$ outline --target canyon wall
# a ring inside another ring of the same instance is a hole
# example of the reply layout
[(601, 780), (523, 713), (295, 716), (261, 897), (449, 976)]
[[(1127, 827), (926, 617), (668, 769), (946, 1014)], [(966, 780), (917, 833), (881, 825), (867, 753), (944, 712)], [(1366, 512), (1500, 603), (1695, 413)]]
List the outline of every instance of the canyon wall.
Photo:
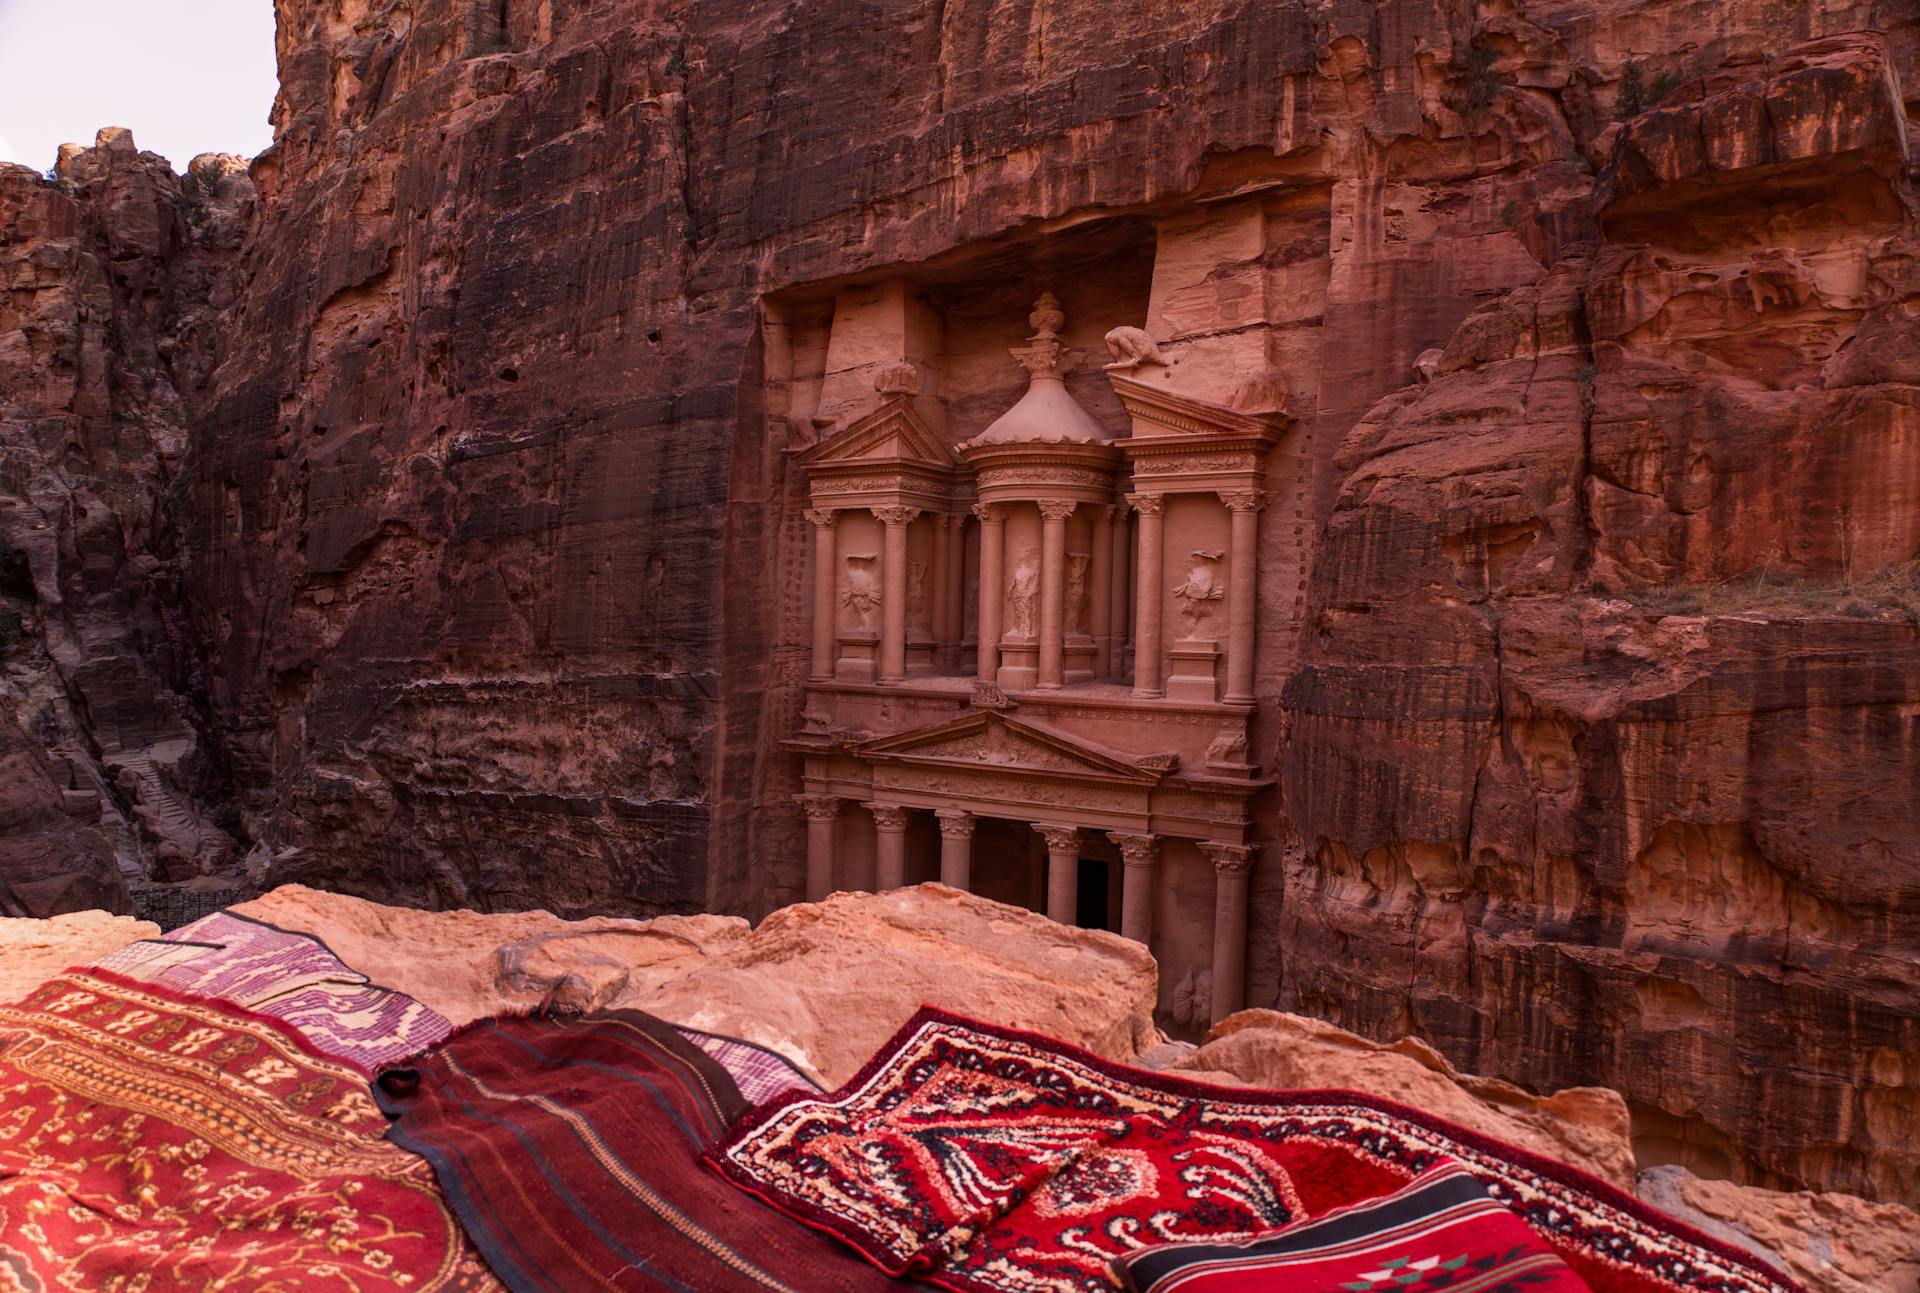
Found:
[[(81, 660), (120, 661), (119, 706), (164, 708), (198, 736), (164, 781), (199, 840), (224, 825), (256, 875), (422, 905), (592, 913), (762, 912), (800, 895), (803, 849), (791, 736), (807, 664), (805, 490), (790, 457), (812, 434), (783, 407), (775, 305), (883, 273), (1055, 278), (1066, 306), (1125, 299), (1159, 227), (1196, 233), (1234, 201), (1301, 195), (1254, 266), (1289, 284), (1293, 517), (1266, 526), (1255, 759), (1280, 778), (1263, 811), (1248, 1002), (1311, 1012), (1376, 1036), (1417, 1033), (1464, 1066), (1545, 1088), (1597, 1081), (1627, 1093), (1646, 1152), (1747, 1181), (1920, 1197), (1920, 983), (1912, 971), (1920, 916), (1914, 258), (1908, 114), (1920, 89), (1915, 18), (1899, 0), (1433, 0), (1084, 4), (1061, 0), (773, 3), (305, 0), (281, 5), (276, 145), (251, 164), (247, 210), (122, 247), (106, 188), (6, 172), (10, 301), (28, 273), (37, 312), (94, 292), (94, 319), (143, 296), (95, 282), (149, 265), (162, 298), (205, 276), (209, 316), (152, 314), (97, 343), (91, 371), (166, 372), (168, 392), (93, 423), (65, 387), (5, 421), (9, 453), (58, 411), (60, 488), (113, 502), (61, 509), (80, 555), (83, 513), (121, 527), (109, 560), (24, 550), (31, 618), (102, 608), (20, 748), (36, 788), (0, 826), (6, 871), (40, 887), (26, 908), (113, 902), (112, 831), (48, 829), (77, 783), (36, 749), (148, 749), (173, 736), (109, 737), (105, 682), (76, 708)], [(1252, 272), (1223, 249), (1188, 294), (1223, 319)], [(85, 224), (96, 267), (32, 258)], [(152, 874), (234, 870), (212, 842)], [(89, 458), (65, 447), (112, 431), (149, 440)], [(60, 373), (51, 350), (1, 354), (12, 372)]]

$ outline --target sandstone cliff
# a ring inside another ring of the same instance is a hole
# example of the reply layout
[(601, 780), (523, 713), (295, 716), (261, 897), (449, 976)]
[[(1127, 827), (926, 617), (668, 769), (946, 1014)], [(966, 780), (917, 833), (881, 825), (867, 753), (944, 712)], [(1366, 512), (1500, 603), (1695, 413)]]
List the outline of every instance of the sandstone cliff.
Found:
[[(907, 265), (953, 284), (1039, 274), (1123, 299), (1158, 218), (1196, 219), (1245, 193), (1298, 195), (1256, 267), (1288, 284), (1282, 358), (1301, 428), (1299, 541), (1263, 585), (1256, 759), (1282, 779), (1265, 809), (1248, 1001), (1316, 1014), (1376, 1037), (1421, 1036), (1461, 1066), (1543, 1089), (1598, 1082), (1625, 1093), (1645, 1165), (1669, 1159), (1739, 1180), (1919, 1199), (1920, 823), (1913, 562), (1920, 557), (1909, 95), (1920, 94), (1914, 13), (1898, 0), (1217, 1), (1107, 8), (1050, 0), (726, 5), (351, 0), (281, 5), (277, 142), (249, 174), (178, 182), (104, 144), (59, 185), (5, 173), (8, 274), (49, 317), (126, 322), (4, 360), (49, 394), (6, 414), (6, 449), (73, 504), (36, 530), (6, 605), (33, 630), (8, 662), (22, 778), (0, 785), (0, 870), (32, 910), (114, 901), (113, 840), (143, 873), (223, 868), (222, 820), (266, 874), (414, 904), (634, 914), (765, 911), (800, 894), (802, 847), (788, 755), (805, 665), (805, 525), (768, 299)], [(125, 194), (201, 183), (233, 221), (156, 204), (149, 238)], [(1248, 272), (1224, 258), (1194, 276), (1209, 310), (1242, 294)], [(53, 817), (96, 781), (108, 789), (99, 833)], [(121, 419), (73, 404), (116, 390)], [(201, 285), (209, 313), (167, 307)]]

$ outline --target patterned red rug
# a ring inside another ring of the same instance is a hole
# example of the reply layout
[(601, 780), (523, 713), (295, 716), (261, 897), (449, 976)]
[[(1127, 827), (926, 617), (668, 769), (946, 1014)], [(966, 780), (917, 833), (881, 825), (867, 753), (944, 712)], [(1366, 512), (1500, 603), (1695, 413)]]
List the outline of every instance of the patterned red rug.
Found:
[(449, 1020), (409, 996), (376, 985), (341, 961), (320, 940), (222, 910), (154, 939), (139, 940), (95, 961), (88, 967), (201, 997), (218, 999), (287, 1021), (323, 1053), (346, 1062), (370, 1077), (381, 1066), (400, 1061), (444, 1039), (452, 1030)]
[(384, 1140), (386, 1123), (358, 1072), (316, 1051), (283, 1021), (96, 971), (74, 970), (47, 982), (14, 1006), (0, 1006), (0, 1288), (102, 1290), (300, 1289), (305, 1293), (473, 1293), (498, 1289), (443, 1202), (427, 1164)]
[(701, 1165), (701, 1156), (750, 1106), (725, 1068), (668, 1024), (638, 1012), (613, 1010), (574, 1018), (504, 1018), (471, 1025), (419, 1060), (416, 1068), (389, 1071), (377, 1082), (381, 1104), (395, 1120), (389, 1138), (429, 1160), (472, 1239), (514, 1293), (616, 1288), (623, 1293), (864, 1293), (900, 1286), (837, 1242), (743, 1196)]
[(1409, 1109), (1348, 1092), (1267, 1092), (1211, 1086), (1117, 1065), (1061, 1043), (923, 1008), (852, 1081), (831, 1096), (788, 1095), (748, 1116), (708, 1159), (726, 1178), (791, 1215), (839, 1236), (886, 1271), (918, 1273), (945, 1287), (987, 1293), (1087, 1293), (1112, 1289), (1112, 1261), (1147, 1244), (1244, 1239), (1395, 1191), (1446, 1160), (1457, 1161), (1560, 1256), (1595, 1293), (1792, 1293), (1798, 1286), (1744, 1254), (1687, 1228), (1595, 1178)]

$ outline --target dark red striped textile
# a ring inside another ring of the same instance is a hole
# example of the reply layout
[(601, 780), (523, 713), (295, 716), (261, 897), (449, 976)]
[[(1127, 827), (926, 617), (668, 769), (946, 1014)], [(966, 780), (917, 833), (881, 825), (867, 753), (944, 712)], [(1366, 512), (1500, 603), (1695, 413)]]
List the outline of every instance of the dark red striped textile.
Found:
[(754, 1201), (702, 1166), (701, 1155), (749, 1105), (725, 1069), (667, 1024), (637, 1011), (610, 1011), (570, 1019), (529, 1017), (482, 1021), (457, 1034), (409, 1069), (389, 1070), (377, 1083), (382, 1107), (393, 1120), (388, 1139), (425, 1157), (470, 1237), (502, 1281), (517, 1293), (612, 1290), (622, 1293), (764, 1293), (896, 1289), (901, 1285), (829, 1238)]

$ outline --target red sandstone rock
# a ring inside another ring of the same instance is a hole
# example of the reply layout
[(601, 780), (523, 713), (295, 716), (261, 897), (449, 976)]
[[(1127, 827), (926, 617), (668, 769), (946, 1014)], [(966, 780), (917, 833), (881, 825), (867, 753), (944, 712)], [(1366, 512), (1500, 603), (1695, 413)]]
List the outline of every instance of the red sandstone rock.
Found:
[[(791, 755), (807, 658), (804, 488), (787, 452), (820, 431), (794, 404), (787, 341), (817, 331), (824, 285), (905, 273), (983, 319), (1043, 275), (1091, 330), (1176, 322), (1219, 375), (1280, 371), (1298, 428), (1263, 525), (1259, 702), (1248, 758), (1282, 779), (1262, 809), (1248, 1000), (1320, 1014), (1373, 1036), (1419, 1035), (1458, 1064), (1541, 1089), (1604, 1081), (1628, 1096), (1643, 1152), (1741, 1177), (1916, 1197), (1916, 899), (1915, 633), (1896, 586), (1915, 549), (1913, 236), (1903, 118), (1919, 83), (1912, 7), (1892, 0), (1536, 0), (1504, 5), (1015, 5), (473, 6), (283, 5), (276, 146), (252, 164), (252, 222), (186, 219), (192, 247), (239, 251), (240, 275), (183, 251), (156, 178), (118, 138), (68, 160), (68, 189), (0, 173), (1, 360), (43, 392), (4, 432), (62, 504), (55, 523), (15, 504), (45, 627), (32, 669), (51, 744), (83, 752), (107, 726), (172, 728), (199, 652), (220, 772), (168, 771), (106, 776), (150, 855), (231, 776), (235, 819), (268, 874), (414, 903), (583, 913), (762, 912), (800, 893), (803, 847)], [(192, 436), (175, 495), (190, 631), (171, 638), (170, 547), (146, 521), (175, 429)], [(1258, 250), (1207, 252), (1209, 220), (1260, 201)], [(980, 375), (940, 398), (983, 426), (1019, 392)], [(1163, 228), (1184, 288), (1150, 321), (1144, 296)], [(149, 309), (206, 291), (163, 366)], [(1191, 924), (1160, 950), (1184, 982), (1207, 954)], [(155, 390), (164, 366), (187, 415), (158, 394), (115, 424), (112, 400)], [(84, 716), (55, 703), (70, 682), (89, 697)], [(181, 871), (217, 860), (174, 844)]]

